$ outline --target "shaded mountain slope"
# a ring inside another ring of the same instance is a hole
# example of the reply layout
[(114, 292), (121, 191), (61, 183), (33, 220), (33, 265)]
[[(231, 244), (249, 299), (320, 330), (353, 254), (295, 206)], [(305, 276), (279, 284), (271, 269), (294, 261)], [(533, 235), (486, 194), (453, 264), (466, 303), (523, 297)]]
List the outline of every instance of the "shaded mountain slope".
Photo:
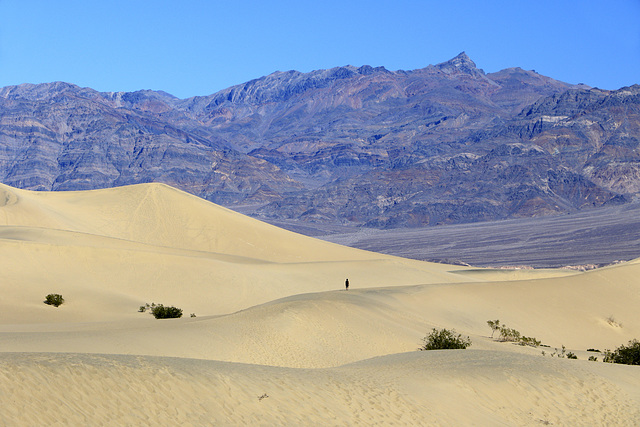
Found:
[(193, 193), (228, 202), (245, 198), (268, 182), (270, 186), (281, 189), (301, 188), (274, 166), (232, 150), (221, 140), (209, 134), (203, 136), (186, 126), (179, 127), (167, 122), (165, 115), (181, 115), (172, 108), (174, 99), (166, 95), (146, 91), (132, 94), (102, 94), (92, 90), (60, 82), (40, 85), (22, 85), (0, 89), (0, 169), (3, 183), (22, 188), (40, 190), (79, 190), (101, 188), (144, 182), (164, 182), (179, 186)]

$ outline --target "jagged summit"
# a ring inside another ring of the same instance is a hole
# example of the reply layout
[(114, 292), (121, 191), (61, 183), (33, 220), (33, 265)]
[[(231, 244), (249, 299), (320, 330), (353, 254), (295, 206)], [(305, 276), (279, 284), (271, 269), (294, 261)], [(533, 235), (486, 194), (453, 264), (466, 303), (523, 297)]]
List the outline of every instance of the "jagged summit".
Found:
[(450, 60), (436, 65), (435, 67), (441, 71), (448, 74), (457, 73), (461, 72), (467, 74), (479, 76), (484, 76), (485, 74), (483, 70), (478, 68), (468, 55), (463, 51), (458, 55)]
[(466, 53), (467, 52), (463, 51), (455, 57), (453, 58), (449, 61), (447, 62), (451, 62), (455, 64), (462, 64), (467, 63), (471, 64), (475, 69), (476, 65)]
[(325, 69), (321, 69), (308, 72), (303, 72), (292, 70), (283, 72), (277, 71), (268, 75), (223, 90), (208, 97), (196, 97), (184, 101), (187, 105), (193, 100), (197, 104), (205, 99), (212, 102), (206, 107), (216, 107), (226, 102), (237, 103), (261, 103), (279, 101), (285, 101), (306, 91), (326, 88), (342, 80), (346, 80), (363, 76), (369, 76), (376, 73), (391, 73), (383, 67), (374, 67), (367, 65), (359, 67), (348, 65)]
[[(348, 65), (331, 68), (314, 70), (309, 72), (302, 72), (294, 70), (284, 71), (276, 71), (270, 74), (223, 90), (208, 96), (199, 96), (180, 101), (182, 106), (191, 111), (214, 110), (225, 104), (259, 104), (275, 102), (284, 102), (305, 92), (332, 87), (338, 82), (350, 80), (354, 81), (362, 77), (375, 75), (398, 76), (407, 76), (407, 71), (389, 71), (384, 66), (373, 67), (369, 65), (359, 66)], [(464, 51), (448, 61), (437, 65), (429, 65), (426, 69), (436, 69), (448, 75), (457, 75), (464, 74), (479, 78), (486, 78), (483, 70), (478, 68)], [(488, 83), (492, 84), (489, 80), (485, 79)]]

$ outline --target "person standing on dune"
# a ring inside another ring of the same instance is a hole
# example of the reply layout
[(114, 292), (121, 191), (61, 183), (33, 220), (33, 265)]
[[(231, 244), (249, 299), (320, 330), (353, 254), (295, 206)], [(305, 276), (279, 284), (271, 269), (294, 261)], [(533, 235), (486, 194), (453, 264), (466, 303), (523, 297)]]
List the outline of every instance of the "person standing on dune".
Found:
[(347, 278), (345, 282), (345, 287), (347, 291), (349, 287), (349, 279)]

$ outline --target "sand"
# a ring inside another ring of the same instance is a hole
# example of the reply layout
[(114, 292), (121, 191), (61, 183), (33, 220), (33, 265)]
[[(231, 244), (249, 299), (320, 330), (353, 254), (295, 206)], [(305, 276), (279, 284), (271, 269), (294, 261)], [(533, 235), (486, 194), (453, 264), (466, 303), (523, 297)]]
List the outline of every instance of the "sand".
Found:
[[(601, 363), (602, 355), (586, 349), (612, 349), (640, 336), (640, 260), (587, 272), (559, 270), (490, 270), (415, 261), (344, 247), (278, 229), (161, 184), (148, 184), (83, 192), (31, 192), (0, 185), (0, 403), (1, 425), (391, 425), (640, 425), (640, 368)], [(430, 328), (453, 328), (474, 342), (468, 350), (416, 351)], [(549, 347), (525, 347), (490, 339), (489, 319), (498, 319)], [(151, 302), (181, 307), (186, 315), (180, 319), (157, 320), (137, 308)], [(57, 308), (42, 303), (47, 293), (62, 293), (66, 302)], [(549, 356), (563, 345), (578, 356), (579, 361)], [(344, 279), (350, 278), (350, 290), (344, 291)], [(586, 361), (591, 354), (598, 357), (598, 362)]]

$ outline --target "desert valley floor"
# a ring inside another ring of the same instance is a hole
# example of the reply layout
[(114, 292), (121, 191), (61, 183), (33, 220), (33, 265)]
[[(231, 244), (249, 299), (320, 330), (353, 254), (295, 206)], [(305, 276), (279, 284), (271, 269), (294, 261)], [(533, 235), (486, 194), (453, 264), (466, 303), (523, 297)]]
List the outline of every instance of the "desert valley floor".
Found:
[[(602, 355), (586, 349), (613, 349), (640, 335), (640, 259), (585, 272), (557, 269), (501, 270), (431, 263), (349, 248), (276, 228), (161, 184), (146, 184), (82, 192), (33, 192), (0, 186), (0, 425), (626, 425), (638, 425), (640, 418), (640, 367), (602, 363)], [(473, 344), (466, 350), (416, 351), (431, 328), (449, 328), (470, 337)], [(521, 346), (492, 339), (487, 321), (496, 319), (549, 347)], [(186, 313), (182, 318), (157, 320), (137, 308), (151, 302), (180, 307)], [(66, 302), (58, 308), (42, 303), (48, 293), (62, 293)], [(578, 360), (549, 356), (564, 345)], [(344, 291), (346, 277), (352, 286)]]

